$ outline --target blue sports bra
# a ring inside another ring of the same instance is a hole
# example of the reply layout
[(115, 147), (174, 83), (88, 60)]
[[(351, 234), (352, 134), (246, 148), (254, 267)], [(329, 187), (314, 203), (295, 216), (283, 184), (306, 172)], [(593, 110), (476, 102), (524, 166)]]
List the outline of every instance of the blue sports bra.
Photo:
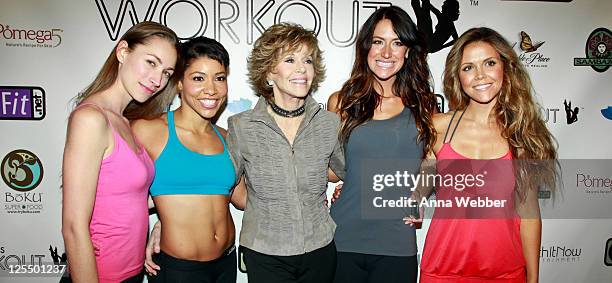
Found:
[(174, 120), (174, 113), (169, 111), (167, 114), (168, 128), (168, 140), (162, 152), (155, 162), (155, 177), (150, 188), (151, 196), (186, 194), (213, 195), (229, 195), (230, 191), (235, 183), (235, 172), (225, 141), (214, 125), (212, 125), (215, 132), (223, 143), (224, 149), (222, 153), (211, 155), (205, 155), (194, 152), (184, 146), (177, 137)]

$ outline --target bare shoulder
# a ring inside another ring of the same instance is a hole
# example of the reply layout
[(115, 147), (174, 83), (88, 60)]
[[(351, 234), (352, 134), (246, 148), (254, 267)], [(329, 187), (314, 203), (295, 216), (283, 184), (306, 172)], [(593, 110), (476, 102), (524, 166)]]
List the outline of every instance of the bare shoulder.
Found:
[(166, 114), (162, 114), (162, 115), (156, 118), (152, 119), (140, 119), (131, 121), (131, 126), (134, 133), (139, 136), (144, 135), (158, 134), (167, 128)]
[(327, 103), (327, 110), (331, 112), (337, 112), (340, 107), (339, 106), (339, 101), (340, 91), (336, 91), (329, 96)]
[(158, 151), (162, 148), (166, 141), (168, 136), (168, 127), (166, 117), (166, 113), (156, 118), (147, 120), (145, 119), (141, 119), (135, 120), (131, 122), (132, 131), (139, 141), (143, 144), (150, 154)]
[(111, 137), (110, 127), (106, 117), (102, 110), (94, 107), (79, 107), (72, 112), (68, 122), (68, 126), (65, 152), (81, 152), (85, 150), (91, 154), (103, 152), (111, 145), (110, 137)]
[(106, 117), (102, 110), (94, 107), (81, 107), (74, 110), (71, 114), (69, 120), (68, 128), (69, 134), (80, 134), (101, 136), (108, 132), (109, 128), (108, 122)]
[(438, 133), (442, 133), (445, 132), (450, 122), (453, 115), (453, 112), (449, 111), (450, 112), (442, 113), (438, 113), (434, 114), (433, 119), (433, 123), (434, 127)]

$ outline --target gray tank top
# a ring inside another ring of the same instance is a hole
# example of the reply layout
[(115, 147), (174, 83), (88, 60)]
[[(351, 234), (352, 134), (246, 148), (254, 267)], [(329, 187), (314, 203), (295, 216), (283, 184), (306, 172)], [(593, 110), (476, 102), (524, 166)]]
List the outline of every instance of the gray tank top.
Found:
[(403, 197), (410, 197), (411, 189), (386, 188), (379, 192), (373, 190), (373, 174), (387, 174), (399, 171), (414, 174), (418, 173), (422, 156), (422, 143), (417, 143), (417, 128), (409, 107), (405, 107), (401, 113), (392, 118), (385, 120), (371, 120), (353, 130), (345, 146), (346, 176), (340, 198), (331, 206), (331, 214), (337, 225), (334, 239), (338, 251), (377, 255), (400, 256), (413, 256), (417, 254), (416, 237), (415, 229), (403, 223), (402, 218), (408, 215), (408, 209), (397, 209), (377, 208), (373, 207), (373, 197), (380, 196), (385, 199), (399, 199)]

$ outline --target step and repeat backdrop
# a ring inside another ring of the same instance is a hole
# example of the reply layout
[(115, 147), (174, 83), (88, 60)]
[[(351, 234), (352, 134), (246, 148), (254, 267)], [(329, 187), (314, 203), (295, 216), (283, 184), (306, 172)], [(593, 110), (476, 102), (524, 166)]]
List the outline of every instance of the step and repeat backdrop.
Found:
[[(317, 33), (327, 66), (327, 78), (314, 96), (324, 107), (329, 95), (339, 89), (348, 76), (354, 57), (354, 44), (358, 29), (368, 16), (379, 7), (394, 5), (402, 7), (414, 18), (413, 1), (277, 0), (99, 0), (80, 1), (60, 0), (0, 0), (0, 166), (2, 177), (0, 190), (0, 282), (59, 282), (59, 276), (46, 274), (24, 276), (10, 273), (12, 265), (56, 265), (66, 261), (61, 233), (61, 163), (68, 115), (72, 108), (72, 98), (92, 81), (109, 52), (123, 32), (136, 23), (147, 20), (159, 22), (172, 28), (183, 39), (202, 35), (219, 40), (229, 51), (231, 58), (228, 104), (218, 123), (225, 128), (227, 117), (253, 107), (257, 99), (247, 84), (246, 59), (253, 43), (266, 27), (287, 20), (301, 24)], [(612, 161), (612, 69), (612, 1), (608, 0), (431, 0), (432, 7), (440, 11), (459, 15), (457, 19), (431, 12), (431, 29), (453, 27), (459, 35), (471, 27), (486, 26), (497, 30), (511, 42), (530, 73), (544, 119), (557, 140), (563, 169), (561, 193), (553, 199), (542, 193), (543, 223), (540, 269), (541, 282), (612, 282)], [(441, 109), (448, 111), (442, 91), (441, 77), (449, 48), (440, 48), (428, 57)], [(428, 225), (428, 220), (417, 233), (419, 248), (422, 248)], [(238, 232), (241, 226), (242, 212), (233, 210)], [(451, 32), (439, 32), (449, 37), (435, 39), (447, 43), (455, 39)], [(247, 282), (246, 275), (239, 273), (239, 282)]]

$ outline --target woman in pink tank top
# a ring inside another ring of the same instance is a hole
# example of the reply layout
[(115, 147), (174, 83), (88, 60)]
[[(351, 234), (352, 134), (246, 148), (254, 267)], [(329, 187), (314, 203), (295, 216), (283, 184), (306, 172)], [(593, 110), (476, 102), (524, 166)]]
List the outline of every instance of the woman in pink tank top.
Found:
[[(554, 140), (541, 117), (532, 94), (532, 87), (528, 74), (509, 43), (497, 32), (488, 28), (473, 28), (464, 33), (457, 41), (448, 55), (444, 75), (444, 92), (449, 100), (450, 113), (434, 115), (437, 139), (430, 157), (438, 160), (430, 166), (424, 166), (425, 170), (441, 176), (463, 176), (472, 175), (476, 181), (480, 175), (482, 182), (466, 186), (445, 183), (436, 185), (436, 209), (426, 238), (421, 265), (420, 282), (538, 282), (541, 223), (537, 196), (539, 186), (553, 190), (557, 179), (556, 150)], [(432, 192), (421, 186), (413, 196), (420, 201)], [(478, 203), (459, 205), (458, 200), (482, 200), (482, 206)], [(536, 169), (522, 165), (524, 161), (535, 162)], [(415, 219), (407, 219), (407, 223), (415, 223)]]
[(177, 58), (178, 37), (173, 31), (162, 25), (152, 22), (142, 22), (129, 29), (118, 42), (94, 81), (75, 99), (77, 106), (70, 116), (64, 153), (62, 176), (63, 190), (62, 232), (68, 257), (70, 275), (73, 282), (141, 282), (148, 223), (148, 207), (147, 203), (148, 189), (154, 175), (153, 163), (147, 153), (131, 132), (127, 118), (141, 116), (141, 113), (161, 112), (173, 96), (166, 92), (160, 93), (171, 79)]

